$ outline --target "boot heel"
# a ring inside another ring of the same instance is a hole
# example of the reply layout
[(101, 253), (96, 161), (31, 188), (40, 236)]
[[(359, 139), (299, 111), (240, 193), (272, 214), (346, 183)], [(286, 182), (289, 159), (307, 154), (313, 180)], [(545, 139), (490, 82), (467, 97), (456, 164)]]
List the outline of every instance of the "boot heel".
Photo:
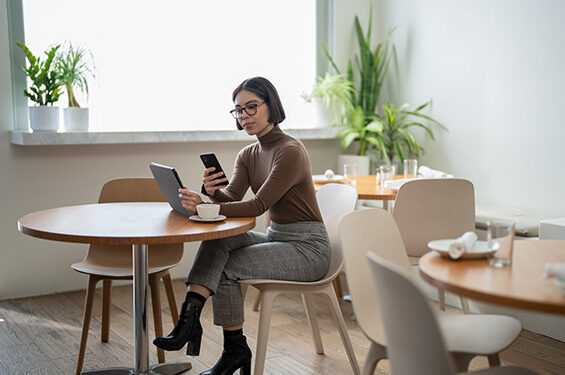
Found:
[(250, 375), (251, 373), (251, 361), (247, 362), (240, 368), (240, 370), (239, 374), (242, 375)]
[(192, 356), (198, 356), (200, 351), (201, 344), (201, 340), (202, 336), (201, 335), (197, 335), (193, 340), (188, 341), (186, 354)]

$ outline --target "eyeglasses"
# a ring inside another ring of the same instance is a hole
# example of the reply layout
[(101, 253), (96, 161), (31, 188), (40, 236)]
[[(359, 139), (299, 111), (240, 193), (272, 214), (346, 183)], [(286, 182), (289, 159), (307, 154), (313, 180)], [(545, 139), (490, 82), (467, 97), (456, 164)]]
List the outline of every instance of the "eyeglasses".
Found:
[(237, 108), (234, 109), (230, 111), (230, 114), (236, 119), (241, 119), (243, 116), (243, 111), (244, 111), (248, 114), (246, 115), (252, 116), (256, 114), (257, 112), (257, 107), (265, 103), (265, 101), (264, 101), (260, 103), (251, 103), (243, 107)]

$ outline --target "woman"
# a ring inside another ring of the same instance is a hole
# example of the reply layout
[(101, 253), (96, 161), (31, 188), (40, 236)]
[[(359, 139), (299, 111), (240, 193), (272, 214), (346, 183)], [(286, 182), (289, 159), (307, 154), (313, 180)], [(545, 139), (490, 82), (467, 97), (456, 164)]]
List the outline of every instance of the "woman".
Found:
[[(318, 207), (311, 175), (311, 168), (308, 153), (300, 141), (284, 133), (278, 125), (286, 117), (276, 89), (266, 78), (254, 77), (244, 81), (235, 89), (232, 96), (235, 106), (231, 113), (236, 120), (237, 128), (257, 137), (257, 142), (242, 149), (237, 156), (233, 175), (228, 187), (221, 186), (228, 180), (222, 172), (214, 173), (214, 166), (205, 170), (202, 191), (221, 206), (220, 213), (229, 217), (259, 216), (268, 210), (271, 223), (266, 234), (252, 231), (232, 237), (202, 242), (187, 280), (187, 294), (176, 326), (168, 336), (156, 338), (153, 344), (165, 350), (179, 350), (188, 342), (187, 355), (199, 355), (202, 332), (199, 317), (207, 297), (213, 296), (214, 324), (222, 326), (224, 335), (224, 351), (215, 366), (201, 375), (228, 375), (241, 368), (243, 374), (250, 374), (251, 353), (242, 330), (244, 318), (243, 300), (238, 280), (259, 278), (298, 281), (314, 281), (324, 277), (329, 267), (331, 254), (328, 236)], [(202, 200), (199, 194), (185, 187), (179, 190), (183, 206), (193, 213)], [(251, 200), (241, 201), (250, 186), (255, 195)]]

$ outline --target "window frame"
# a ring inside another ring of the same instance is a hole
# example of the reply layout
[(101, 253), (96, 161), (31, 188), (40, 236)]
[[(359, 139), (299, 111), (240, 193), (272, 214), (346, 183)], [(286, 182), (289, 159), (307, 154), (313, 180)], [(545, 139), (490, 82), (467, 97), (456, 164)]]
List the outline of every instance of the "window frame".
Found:
[[(8, 24), (8, 34), (11, 71), (13, 112), (14, 132), (30, 132), (29, 124), (28, 103), (27, 97), (22, 94), (23, 90), (27, 88), (27, 78), (21, 67), (26, 64), (24, 53), (16, 46), (16, 41), (21, 41), (25, 43), (25, 36), (23, 12), (23, 0), (6, 0)], [(332, 56), (335, 49), (335, 0), (316, 0), (316, 38), (317, 42), (316, 51), (316, 75), (322, 75), (329, 70), (330, 66), (328, 60), (319, 44), (323, 42)], [(187, 130), (187, 132), (199, 132), (204, 129)], [(111, 132), (99, 132), (102, 133), (113, 133)], [(144, 131), (139, 130), (140, 133)]]

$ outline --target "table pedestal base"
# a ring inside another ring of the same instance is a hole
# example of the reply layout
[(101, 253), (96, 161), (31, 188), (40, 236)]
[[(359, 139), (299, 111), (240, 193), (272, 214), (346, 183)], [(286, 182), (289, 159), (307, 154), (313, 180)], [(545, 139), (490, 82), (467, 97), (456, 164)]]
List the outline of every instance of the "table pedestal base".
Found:
[(87, 370), (81, 372), (81, 375), (129, 375), (139, 375), (143, 374), (152, 375), (172, 375), (181, 374), (193, 368), (190, 362), (172, 362), (170, 363), (165, 363), (152, 365), (147, 372), (138, 372), (131, 368), (121, 367), (101, 369)]

